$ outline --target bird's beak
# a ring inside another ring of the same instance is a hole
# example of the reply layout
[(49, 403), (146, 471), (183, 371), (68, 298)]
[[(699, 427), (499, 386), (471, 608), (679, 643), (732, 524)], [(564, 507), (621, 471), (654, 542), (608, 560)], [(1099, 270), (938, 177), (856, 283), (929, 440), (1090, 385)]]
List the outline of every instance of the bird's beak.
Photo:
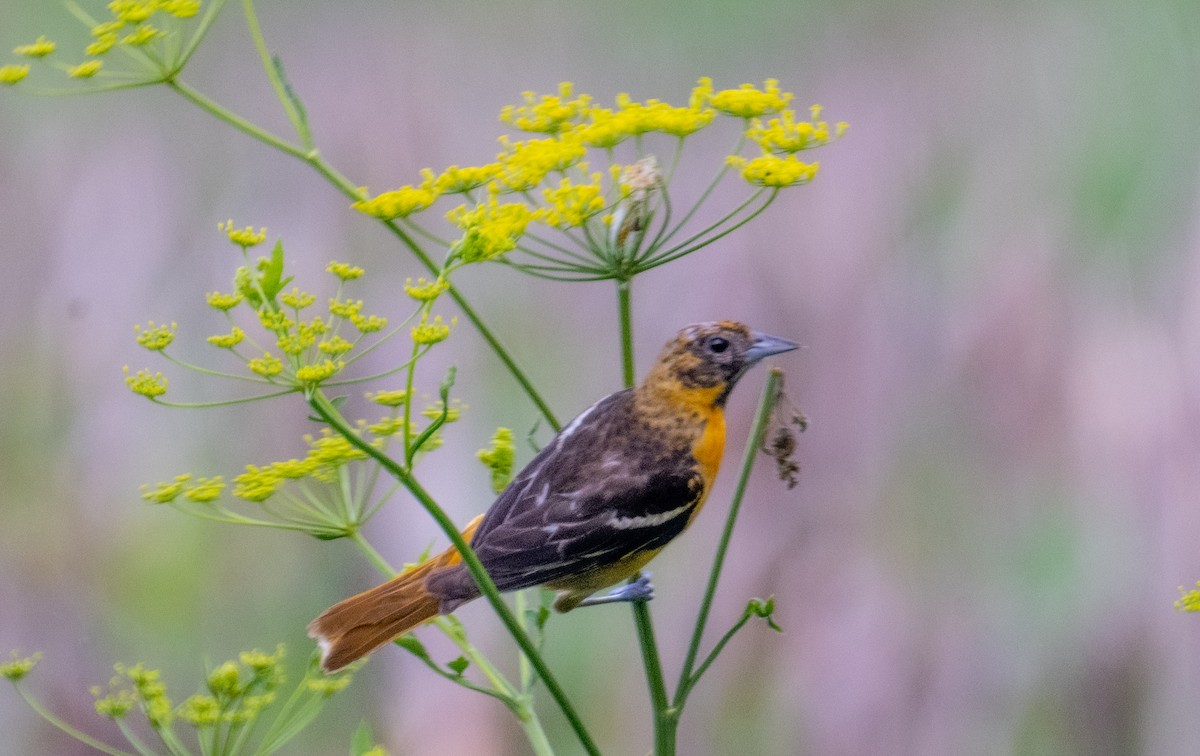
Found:
[(799, 344), (782, 338), (756, 332), (753, 334), (754, 340), (751, 346), (745, 353), (747, 364), (753, 364), (769, 356), (794, 350), (799, 348)]

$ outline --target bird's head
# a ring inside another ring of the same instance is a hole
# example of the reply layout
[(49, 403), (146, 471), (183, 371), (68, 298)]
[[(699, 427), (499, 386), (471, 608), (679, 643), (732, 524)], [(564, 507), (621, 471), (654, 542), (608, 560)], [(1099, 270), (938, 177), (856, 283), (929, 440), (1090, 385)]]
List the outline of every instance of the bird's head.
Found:
[(744, 324), (732, 321), (717, 321), (687, 325), (667, 344), (643, 384), (648, 390), (665, 390), (672, 393), (685, 392), (699, 402), (718, 406), (724, 403), (733, 387), (745, 372), (763, 358), (798, 348), (798, 343), (753, 331)]

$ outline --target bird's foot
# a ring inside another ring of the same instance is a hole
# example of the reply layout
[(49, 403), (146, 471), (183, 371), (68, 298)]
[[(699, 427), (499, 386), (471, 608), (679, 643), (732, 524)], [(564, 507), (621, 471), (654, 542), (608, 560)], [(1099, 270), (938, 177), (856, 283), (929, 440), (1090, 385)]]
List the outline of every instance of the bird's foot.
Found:
[(593, 606), (611, 603), (626, 602), (645, 602), (654, 599), (654, 588), (650, 580), (650, 574), (643, 572), (633, 581), (617, 588), (605, 595), (596, 597), (589, 597), (580, 602), (579, 606)]

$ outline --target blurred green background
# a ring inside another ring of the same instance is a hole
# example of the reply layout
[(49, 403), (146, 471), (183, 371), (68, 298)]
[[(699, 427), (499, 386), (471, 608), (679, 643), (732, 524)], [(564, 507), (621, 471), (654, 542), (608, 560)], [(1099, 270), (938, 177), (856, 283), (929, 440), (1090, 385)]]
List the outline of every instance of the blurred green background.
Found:
[[(1200, 618), (1173, 610), (1178, 587), (1200, 578), (1200, 166), (1200, 15), (1191, 1), (763, 2), (263, 2), (258, 5), (265, 32), (306, 104), (321, 151), (352, 180), (379, 190), (414, 180), (420, 167), (486, 161), (495, 152), (496, 112), (526, 89), (550, 91), (564, 79), (605, 101), (620, 92), (681, 102), (701, 74), (726, 87), (770, 78), (852, 127), (844, 141), (820, 151), (817, 182), (785, 194), (763, 218), (706, 251), (637, 279), (634, 297), (639, 366), (683, 323), (733, 317), (807, 346), (778, 360), (812, 427), (800, 440), (801, 485), (788, 493), (760, 463), (735, 540), (712, 627), (732, 622), (749, 596), (775, 594), (783, 636), (752, 625), (735, 641), (690, 702), (681, 726), (681, 754), (1195, 754), (1200, 687)], [(316, 290), (328, 259), (352, 260), (370, 271), (356, 292), (380, 313), (398, 316), (403, 278), (423, 272), (387, 235), (302, 165), (232, 132), (164, 90), (44, 99), (0, 90), (0, 649), (46, 652), (28, 686), (56, 711), (98, 737), (118, 742), (87, 694), (120, 661), (161, 666), (177, 698), (191, 693), (209, 663), (284, 640), (296, 665), (309, 649), (303, 626), (325, 606), (376, 579), (348, 544), (207, 524), (141, 504), (137, 487), (188, 470), (208, 475), (298, 454), (308, 424), (297, 401), (206, 412), (161, 410), (127, 393), (120, 368), (156, 365), (132, 340), (132, 323), (179, 321), (181, 356), (203, 359), (203, 337), (221, 328), (203, 305), (203, 292), (227, 288), (234, 260), (216, 222), (263, 225), (284, 238), (301, 282)], [(467, 271), (459, 284), (500, 331), (563, 418), (620, 385), (612, 285), (544, 285), (497, 266)], [(444, 683), (400, 651), (381, 651), (292, 753), (343, 753), (363, 717), (395, 754), (523, 754), (521, 735), (502, 706)], [(650, 739), (646, 696), (629, 613), (616, 607), (554, 619), (546, 647), (608, 754), (646, 753)], [(429, 391), (451, 361), (469, 410), (425, 468), (426, 485), (463, 521), (489, 504), (486, 473), (471, 457), (498, 425), (529, 429), (536, 415), (473, 333), (464, 327), (421, 376)], [(697, 527), (656, 562), (653, 609), (669, 680), (676, 676), (733, 476), (727, 470)], [(232, 2), (185, 77), (226, 105), (283, 133), (285, 127)], [(0, 47), (47, 34), (75, 50), (85, 34), (57, 2), (0, 0)], [(0, 689), (0, 754), (85, 754)], [(410, 501), (397, 501), (367, 531), (393, 563), (413, 558), (436, 533)], [(732, 398), (729, 455), (740, 455), (762, 370)], [(507, 658), (508, 644), (484, 606), (459, 613), (484, 645)], [(215, 400), (226, 388), (172, 369), (173, 394)], [(557, 740), (573, 747), (555, 712), (545, 707)]]

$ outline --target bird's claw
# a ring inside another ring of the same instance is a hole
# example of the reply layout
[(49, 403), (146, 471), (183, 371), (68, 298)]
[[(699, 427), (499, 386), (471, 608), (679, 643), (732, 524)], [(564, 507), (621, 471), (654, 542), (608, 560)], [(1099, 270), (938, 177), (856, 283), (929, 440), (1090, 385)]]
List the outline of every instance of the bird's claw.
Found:
[(605, 595), (597, 597), (589, 597), (581, 602), (579, 606), (591, 606), (622, 602), (645, 602), (654, 599), (654, 588), (651, 582), (649, 573), (643, 572), (634, 581), (619, 587)]

